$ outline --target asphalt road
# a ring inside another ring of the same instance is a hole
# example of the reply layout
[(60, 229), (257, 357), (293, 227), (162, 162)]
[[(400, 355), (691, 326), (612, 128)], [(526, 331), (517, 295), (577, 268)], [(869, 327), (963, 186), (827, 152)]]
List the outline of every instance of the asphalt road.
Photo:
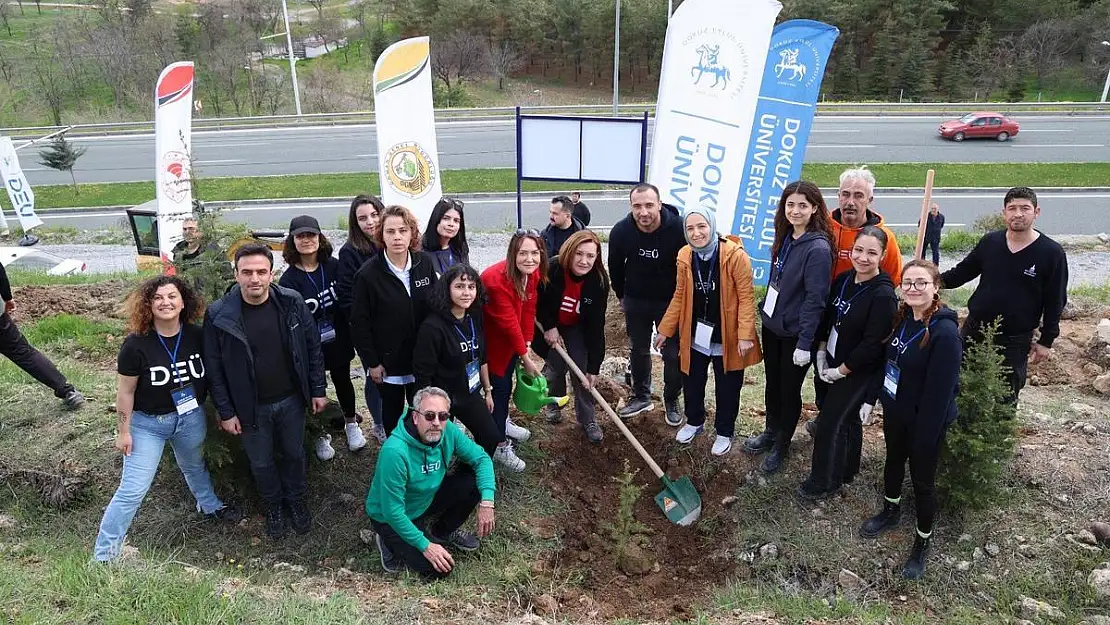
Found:
[[(1110, 231), (1110, 193), (1060, 192), (1047, 191), (1040, 194), (1041, 215), (1037, 226), (1048, 234), (1097, 234)], [(224, 215), (230, 220), (247, 223), (256, 228), (286, 228), (292, 216), (310, 214), (318, 218), (324, 228), (335, 228), (349, 208), (349, 203), (310, 203), (274, 206), (249, 206), (225, 210)], [(946, 216), (948, 228), (968, 227), (980, 215), (1001, 210), (1003, 193), (987, 192), (946, 192), (942, 190), (933, 196)], [(465, 194), (467, 227), (471, 232), (504, 230), (516, 227), (515, 193), (468, 200)], [(878, 192), (873, 208), (883, 215), (886, 223), (896, 229), (915, 228), (921, 205), (921, 196), (912, 194)], [(623, 217), (629, 208), (624, 194), (604, 193), (587, 193), (583, 198), (592, 211), (591, 227), (607, 228)], [(127, 218), (123, 212), (101, 211), (75, 214), (40, 214), (48, 226), (61, 225), (85, 229), (94, 229), (124, 224)], [(546, 196), (531, 196), (524, 200), (524, 224), (529, 227), (546, 226), (549, 200)], [(835, 203), (835, 198), (826, 191), (826, 197)]]
[[(970, 140), (958, 144), (938, 138), (936, 128), (943, 119), (936, 117), (891, 118), (817, 117), (806, 153), (808, 162), (1084, 162), (1105, 160), (1110, 154), (1110, 117), (1085, 117), (1017, 116), (1022, 132), (1006, 144), (991, 140)], [(204, 176), (212, 177), (376, 171), (375, 131), (373, 125), (284, 129), (254, 129), (198, 132), (193, 135), (195, 157)], [(512, 121), (453, 121), (438, 124), (440, 163), (444, 169), (515, 167), (515, 128)], [(75, 168), (80, 182), (146, 181), (154, 179), (153, 136), (135, 136), (79, 138), (74, 141), (89, 149)], [(37, 161), (36, 146), (20, 150), (21, 162), (32, 184), (68, 184), (69, 175), (42, 167)]]

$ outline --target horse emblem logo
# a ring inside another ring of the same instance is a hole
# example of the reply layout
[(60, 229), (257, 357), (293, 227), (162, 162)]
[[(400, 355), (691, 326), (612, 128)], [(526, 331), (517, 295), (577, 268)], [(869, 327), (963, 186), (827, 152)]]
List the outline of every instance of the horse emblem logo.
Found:
[(698, 57), (698, 63), (691, 70), (691, 75), (696, 77), (694, 81), (695, 86), (707, 74), (714, 76), (714, 81), (710, 87), (726, 90), (732, 74), (728, 68), (719, 63), (718, 58), (720, 50), (720, 45), (701, 44), (696, 50)]
[(785, 72), (790, 71), (791, 73), (789, 80), (801, 80), (805, 78), (807, 69), (806, 65), (798, 61), (799, 52), (799, 48), (789, 48), (779, 51), (780, 61), (774, 67), (777, 78), (781, 78)]

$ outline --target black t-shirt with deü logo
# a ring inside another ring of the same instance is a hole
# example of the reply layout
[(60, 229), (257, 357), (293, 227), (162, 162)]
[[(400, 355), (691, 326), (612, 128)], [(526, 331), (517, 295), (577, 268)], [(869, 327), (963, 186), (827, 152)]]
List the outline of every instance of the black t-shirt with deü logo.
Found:
[(120, 375), (138, 377), (138, 383), (135, 393), (134, 410), (153, 415), (177, 413), (171, 392), (184, 385), (191, 385), (198, 402), (203, 404), (206, 394), (205, 370), (202, 358), (203, 350), (203, 330), (198, 326), (186, 324), (183, 328), (180, 345), (177, 349), (176, 363), (171, 367), (171, 355), (177, 343), (177, 336), (160, 338), (155, 330), (143, 335), (130, 334), (124, 341), (118, 356), (117, 371)]

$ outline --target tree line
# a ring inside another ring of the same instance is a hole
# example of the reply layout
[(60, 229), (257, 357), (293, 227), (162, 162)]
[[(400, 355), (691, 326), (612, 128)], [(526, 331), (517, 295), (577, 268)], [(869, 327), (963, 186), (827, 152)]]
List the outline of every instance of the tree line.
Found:
[[(22, 36), (11, 24), (34, 3), (0, 0), (0, 97), (0, 116), (26, 117), (28, 113), (56, 125), (99, 119), (150, 119), (153, 78), (171, 61), (187, 59), (197, 62), (197, 96), (203, 103), (202, 116), (264, 115), (293, 112), (288, 67), (272, 56), (285, 50), (280, 0), (216, 0), (164, 10), (147, 0), (98, 0), (90, 11), (68, 10), (55, 20), (31, 22)], [(825, 76), (822, 97), (827, 100), (927, 101), (932, 100), (1021, 100), (1041, 90), (1096, 94), (1110, 64), (1110, 47), (1099, 42), (1110, 39), (1110, 0), (1065, 0), (1035, 4), (1025, 0), (785, 0), (781, 19), (810, 18), (836, 25), (841, 31)], [(331, 50), (335, 61), (305, 63), (299, 77), (306, 112), (365, 110), (373, 106), (369, 71), (382, 49), (403, 36), (431, 35), (437, 105), (465, 105), (468, 82), (490, 79), (500, 89), (510, 77), (597, 87), (600, 96), (612, 80), (614, 3), (606, 0), (354, 0), (335, 10), (324, 0), (290, 2), (296, 37), (312, 36)], [(667, 0), (621, 0), (620, 85), (647, 100), (655, 98), (667, 21)]]

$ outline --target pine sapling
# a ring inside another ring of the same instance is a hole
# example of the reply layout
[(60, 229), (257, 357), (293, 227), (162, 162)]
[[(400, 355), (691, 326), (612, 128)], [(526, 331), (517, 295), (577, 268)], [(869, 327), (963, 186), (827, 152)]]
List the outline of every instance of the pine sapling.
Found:
[(606, 524), (613, 546), (618, 566), (622, 566), (627, 557), (632, 537), (637, 533), (642, 533), (650, 530), (646, 526), (636, 521), (634, 515), (635, 507), (642, 494), (643, 488), (635, 483), (635, 478), (638, 471), (632, 471), (627, 458), (624, 462), (624, 468), (621, 474), (612, 478), (619, 485), (618, 506), (613, 522)]
[(86, 147), (77, 146), (66, 139), (64, 135), (59, 135), (51, 141), (47, 148), (39, 153), (40, 159), (39, 163), (44, 166), (59, 171), (66, 171), (70, 173), (75, 193), (80, 193), (73, 170), (77, 160), (88, 151)]

